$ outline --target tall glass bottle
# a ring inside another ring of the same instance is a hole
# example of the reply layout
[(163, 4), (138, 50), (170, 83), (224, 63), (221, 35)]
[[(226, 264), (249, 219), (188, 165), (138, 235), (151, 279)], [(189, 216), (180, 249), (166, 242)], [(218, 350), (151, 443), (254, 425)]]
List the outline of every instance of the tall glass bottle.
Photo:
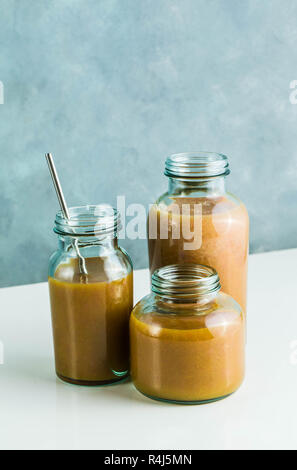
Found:
[(168, 191), (160, 197), (152, 207), (150, 211), (148, 223), (148, 236), (150, 268), (152, 275), (156, 269), (173, 264), (193, 263), (213, 266), (217, 271), (221, 280), (222, 290), (233, 297), (246, 312), (247, 276), (248, 248), (249, 244), (249, 220), (247, 211), (243, 203), (236, 197), (226, 191), (225, 182), (226, 176), (230, 173), (228, 160), (226, 156), (220, 154), (204, 152), (171, 155), (166, 162), (165, 174), (169, 179)]

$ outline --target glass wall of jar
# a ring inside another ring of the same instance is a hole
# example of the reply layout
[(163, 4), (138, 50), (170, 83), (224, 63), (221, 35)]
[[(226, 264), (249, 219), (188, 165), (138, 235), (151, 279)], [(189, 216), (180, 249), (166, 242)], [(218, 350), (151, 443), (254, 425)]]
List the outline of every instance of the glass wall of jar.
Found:
[(126, 252), (118, 246), (117, 234), (120, 222), (118, 212), (107, 205), (99, 205), (74, 208), (70, 209), (70, 220), (66, 220), (60, 211), (57, 215), (54, 230), (59, 236), (59, 248), (51, 257), (49, 269), (49, 286), (52, 316), (56, 369), (58, 377), (67, 382), (83, 385), (99, 385), (119, 381), (129, 374), (129, 319), (133, 304), (133, 275), (132, 264)]
[(246, 311), (247, 271), (249, 236), (249, 220), (247, 211), (243, 203), (236, 197), (226, 191), (225, 184), (225, 178), (230, 173), (227, 156), (205, 152), (172, 155), (167, 159), (166, 164), (165, 174), (169, 179), (169, 187), (167, 192), (159, 198), (150, 211), (148, 222), (148, 238), (151, 275), (156, 269), (170, 264), (195, 263), (213, 266), (218, 271), (221, 281), (223, 291), (232, 296)]
[(191, 403), (200, 403), (209, 402), (224, 398), (236, 391), (244, 379), (245, 363), (245, 317), (239, 305), (228, 295), (220, 292), (219, 277), (214, 269), (206, 266), (186, 264), (164, 267), (155, 272), (152, 279), (152, 293), (139, 302), (133, 310), (130, 321), (131, 365), (131, 375), (136, 388), (145, 395), (151, 398), (172, 402)]

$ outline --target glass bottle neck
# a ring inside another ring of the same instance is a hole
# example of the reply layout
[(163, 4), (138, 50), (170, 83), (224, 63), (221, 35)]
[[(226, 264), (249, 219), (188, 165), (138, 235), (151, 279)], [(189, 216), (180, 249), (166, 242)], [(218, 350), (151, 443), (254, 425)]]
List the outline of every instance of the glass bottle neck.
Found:
[(192, 180), (182, 180), (174, 178), (169, 178), (169, 189), (168, 191), (170, 195), (186, 195), (195, 193), (195, 196), (203, 197), (207, 195), (213, 197), (222, 195), (226, 193), (225, 177), (224, 175), (211, 178), (204, 178)]

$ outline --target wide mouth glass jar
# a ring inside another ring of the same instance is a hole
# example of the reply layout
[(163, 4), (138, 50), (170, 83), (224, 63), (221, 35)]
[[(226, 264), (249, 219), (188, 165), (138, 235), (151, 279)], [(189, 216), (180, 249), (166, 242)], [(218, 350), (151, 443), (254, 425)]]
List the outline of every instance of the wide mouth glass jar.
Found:
[(148, 237), (150, 268), (152, 275), (157, 268), (173, 264), (199, 264), (213, 266), (219, 274), (223, 291), (231, 295), (246, 312), (248, 246), (249, 244), (249, 220), (246, 208), (238, 198), (226, 191), (225, 181), (230, 172), (228, 158), (223, 154), (199, 151), (190, 153), (175, 154), (167, 158), (165, 166), (165, 173), (169, 181), (168, 191), (160, 197), (151, 208), (148, 220)]
[(213, 268), (205, 266), (188, 264), (167, 266), (156, 271), (152, 279), (152, 293), (139, 302), (133, 310), (130, 321), (131, 363), (131, 372), (133, 381), (137, 389), (148, 397), (165, 401), (181, 403), (204, 403), (224, 398), (236, 391), (244, 379), (245, 363), (245, 317), (238, 303), (228, 295), (220, 292), (219, 276)]
[(54, 230), (58, 236), (59, 244), (58, 249), (51, 257), (49, 269), (49, 283), (55, 354), (56, 370), (58, 377), (67, 382), (83, 385), (99, 385), (119, 381), (129, 374), (129, 319), (133, 304), (133, 273), (131, 260), (126, 252), (118, 246), (117, 234), (120, 227), (119, 213), (108, 205), (79, 207), (70, 209), (70, 220), (66, 220), (61, 212), (57, 213)]

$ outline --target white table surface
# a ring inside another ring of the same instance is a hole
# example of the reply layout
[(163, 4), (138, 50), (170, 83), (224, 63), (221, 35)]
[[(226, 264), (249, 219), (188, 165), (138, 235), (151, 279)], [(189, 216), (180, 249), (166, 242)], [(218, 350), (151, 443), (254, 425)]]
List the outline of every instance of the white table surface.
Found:
[[(297, 449), (297, 312), (296, 303), (297, 281), (297, 249), (251, 256), (249, 266), (248, 339), (248, 365), (245, 383), (238, 392), (223, 401), (201, 406), (187, 406), (165, 404), (147, 399), (137, 392), (130, 383), (100, 388), (77, 387), (63, 383), (55, 378), (47, 284), (40, 284), (0, 289), (0, 339), (4, 346), (4, 364), (0, 366), (0, 449), (105, 449), (109, 450), (138, 449)], [(136, 301), (149, 292), (149, 271), (136, 271), (135, 276)]]

